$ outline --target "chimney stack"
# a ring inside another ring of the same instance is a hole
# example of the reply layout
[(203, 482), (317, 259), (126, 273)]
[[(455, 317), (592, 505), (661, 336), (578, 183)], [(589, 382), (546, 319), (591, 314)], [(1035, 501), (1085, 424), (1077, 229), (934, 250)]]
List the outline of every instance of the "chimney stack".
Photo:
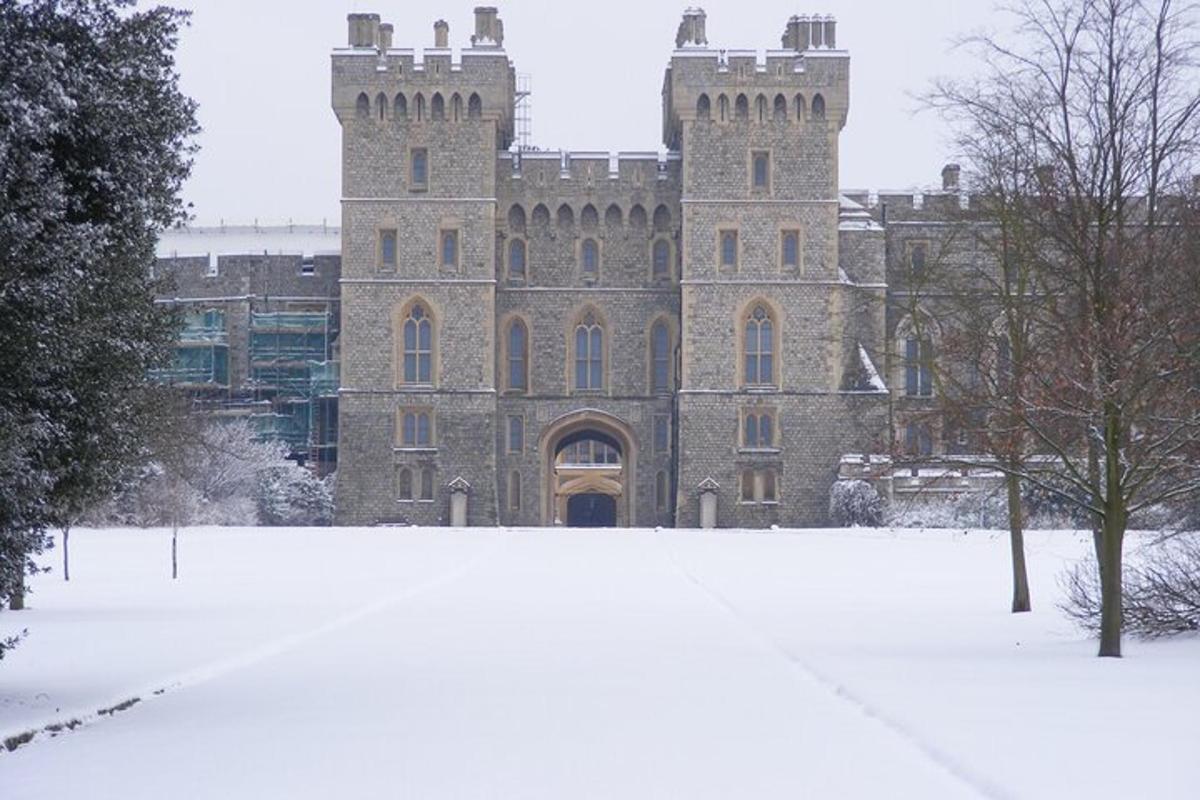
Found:
[(439, 19), (434, 24), (434, 48), (444, 49), (448, 48), (449, 25), (445, 20)]
[(471, 39), (472, 47), (503, 47), (503, 22), (499, 19), (497, 8), (481, 6), (474, 9), (475, 17), (475, 34)]
[(959, 165), (955, 163), (948, 163), (943, 168), (941, 173), (942, 179), (942, 187), (944, 191), (958, 191), (960, 184), (960, 174), (961, 170)]
[(393, 40), (393, 34), (394, 28), (391, 23), (384, 23), (379, 26), (379, 39), (378, 46), (380, 51), (384, 53), (391, 49)]
[(677, 32), (676, 43), (676, 48), (693, 47), (703, 47), (707, 45), (706, 30), (706, 15), (703, 9), (696, 7), (689, 7), (684, 11), (682, 20)]
[(377, 41), (380, 24), (380, 16), (376, 14), (348, 14), (349, 46), (356, 48), (375, 48)]

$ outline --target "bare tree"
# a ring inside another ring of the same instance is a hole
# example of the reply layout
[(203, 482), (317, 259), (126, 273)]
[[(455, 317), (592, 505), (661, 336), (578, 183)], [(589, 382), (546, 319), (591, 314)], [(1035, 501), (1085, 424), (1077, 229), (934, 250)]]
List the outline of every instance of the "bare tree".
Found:
[(1041, 342), (1052, 358), (1038, 359), (1014, 391), (999, 430), (1009, 428), (1045, 457), (999, 464), (1011, 474), (1073, 502), (1095, 519), (1101, 593), (1100, 656), (1121, 655), (1123, 542), (1129, 516), (1144, 507), (1200, 493), (1200, 403), (1195, 369), (1200, 350), (1195, 207), (1183, 199), (1200, 151), (1200, 84), (1196, 71), (1196, 7), (1167, 0), (1023, 0), (1010, 10), (1015, 22), (1012, 39), (986, 35), (967, 40), (981, 58), (982, 75), (969, 81), (941, 81), (929, 99), (952, 120), (961, 140), (979, 143), (969, 155), (987, 193), (997, 190), (988, 153), (1011, 165), (1012, 202), (981, 203), (981, 220), (1019, 226), (1021, 263), (1033, 279), (1034, 302), (1015, 305), (1028, 314), (1028, 341)]

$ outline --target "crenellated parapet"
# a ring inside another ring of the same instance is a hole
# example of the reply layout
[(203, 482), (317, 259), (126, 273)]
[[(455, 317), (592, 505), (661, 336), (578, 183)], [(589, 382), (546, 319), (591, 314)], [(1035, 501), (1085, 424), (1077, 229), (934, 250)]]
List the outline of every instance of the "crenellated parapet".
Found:
[(507, 147), (513, 136), (513, 109), (516, 88), (513, 67), (502, 47), (503, 28), (494, 8), (477, 8), (476, 13), (477, 31), (468, 47), (459, 51), (457, 60), (449, 45), (449, 26), (443, 19), (435, 22), (433, 46), (418, 53), (414, 48), (393, 48), (393, 26), (381, 22), (378, 14), (352, 14), (348, 16), (348, 47), (335, 49), (332, 55), (332, 107), (342, 125), (363, 121), (402, 123), (495, 121), (498, 147)]
[[(688, 9), (664, 81), (664, 142), (673, 149), (680, 147), (682, 122), (708, 120), (724, 123), (783, 123), (832, 122), (828, 127), (835, 133), (845, 125), (849, 104), (849, 53), (835, 48), (836, 24), (832, 17), (794, 17), (789, 20), (783, 38), (783, 49), (768, 50), (762, 59), (756, 50), (715, 49), (708, 46), (702, 10)], [(698, 29), (699, 34), (684, 34)]]

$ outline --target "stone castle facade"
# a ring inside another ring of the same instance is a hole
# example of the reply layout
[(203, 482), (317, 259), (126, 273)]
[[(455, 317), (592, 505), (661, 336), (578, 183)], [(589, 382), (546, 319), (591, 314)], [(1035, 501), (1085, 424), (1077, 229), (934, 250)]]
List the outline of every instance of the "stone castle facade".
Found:
[[(454, 60), (442, 21), (422, 58), (392, 44), (392, 28), (370, 13), (349, 16), (349, 44), (332, 55), (332, 106), (342, 128), (343, 199), (337, 502), (338, 523), (770, 527), (825, 524), (830, 490), (844, 453), (886, 452), (891, 439), (909, 437), (918, 449), (929, 433), (905, 429), (893, 416), (924, 397), (920, 366), (890, 344), (903, 322), (888, 314), (890, 287), (921, 252), (922, 199), (895, 197), (895, 232), (885, 223), (882, 198), (838, 191), (838, 140), (849, 110), (849, 54), (838, 47), (831, 17), (789, 19), (780, 48), (766, 54), (709, 48), (703, 11), (686, 11), (662, 86), (665, 153), (545, 153), (514, 147), (515, 74), (495, 8), (477, 8), (471, 44)], [(946, 203), (957, 206), (955, 172), (946, 173)]]

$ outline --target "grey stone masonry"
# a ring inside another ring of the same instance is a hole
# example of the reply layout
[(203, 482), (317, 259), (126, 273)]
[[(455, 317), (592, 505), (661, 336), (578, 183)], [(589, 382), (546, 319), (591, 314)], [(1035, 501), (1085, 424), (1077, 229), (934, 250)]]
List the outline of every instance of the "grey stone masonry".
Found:
[(663, 153), (571, 153), (513, 146), (516, 90), (498, 10), (481, 6), (469, 45), (454, 55), (445, 23), (435, 25), (435, 46), (418, 53), (392, 45), (390, 27), (373, 14), (350, 15), (348, 45), (332, 55), (332, 105), (342, 130), (341, 372), (337, 517), (344, 524), (449, 524), (450, 483), (468, 483), (468, 525), (699, 525), (699, 484), (709, 478), (719, 484), (717, 522), (722, 528), (825, 524), (829, 491), (843, 454), (887, 447), (890, 393), (867, 375), (884, 367), (889, 249), (886, 229), (864, 202), (838, 193), (838, 139), (849, 109), (849, 54), (836, 48), (834, 19), (820, 16), (787, 19), (782, 49), (766, 52), (710, 49), (704, 11), (687, 11), (663, 78)]

